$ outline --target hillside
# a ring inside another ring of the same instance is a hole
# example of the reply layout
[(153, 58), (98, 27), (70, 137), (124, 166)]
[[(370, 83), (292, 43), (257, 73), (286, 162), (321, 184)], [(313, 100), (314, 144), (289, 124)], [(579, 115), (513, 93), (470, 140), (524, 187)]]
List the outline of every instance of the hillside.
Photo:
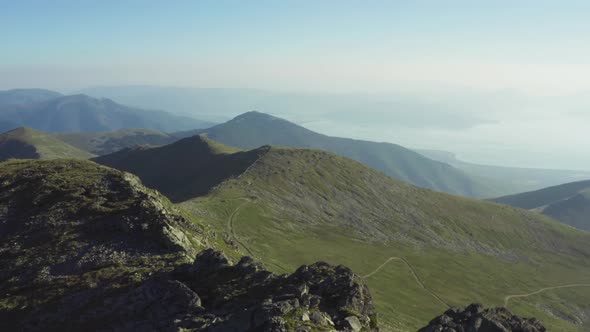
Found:
[(496, 202), (526, 209), (535, 210), (571, 226), (590, 231), (590, 180), (564, 184), (535, 191), (492, 199)]
[(0, 134), (0, 162), (11, 158), (20, 159), (52, 159), (65, 158), (88, 159), (94, 156), (90, 153), (81, 150), (49, 135), (29, 128), (22, 128), (22, 127)]
[(78, 148), (97, 155), (103, 155), (112, 153), (127, 148), (131, 148), (139, 146), (158, 146), (168, 144), (177, 140), (177, 138), (163, 132), (149, 129), (122, 129), (110, 132), (86, 133), (66, 133), (56, 134), (55, 137)]
[[(139, 163), (130, 157), (138, 151), (123, 151), (110, 156), (127, 162), (113, 166), (125, 170), (144, 169), (142, 160), (160, 160), (165, 150), (167, 163), (152, 163), (146, 175), (137, 174), (147, 182), (157, 178), (156, 174), (167, 174), (177, 185), (171, 186), (163, 180), (152, 182), (154, 188), (170, 193), (183, 192), (175, 201), (186, 200), (178, 205), (203, 223), (210, 225), (228, 245), (254, 256), (276, 272), (289, 273), (302, 264), (323, 260), (333, 264), (344, 264), (366, 279), (372, 291), (379, 318), (386, 330), (416, 330), (449, 306), (461, 306), (475, 301), (492, 306), (507, 305), (518, 314), (538, 318), (552, 330), (567, 331), (587, 330), (589, 321), (583, 312), (590, 309), (587, 302), (590, 287), (542, 292), (537, 296), (511, 299), (514, 294), (524, 294), (553, 285), (590, 284), (590, 234), (569, 228), (539, 214), (501, 205), (448, 195), (412, 186), (390, 178), (355, 161), (319, 150), (274, 147), (251, 151), (258, 159), (221, 180), (207, 195), (204, 190), (195, 190), (193, 200), (184, 194), (201, 186), (200, 181), (233, 163), (232, 155), (242, 155), (249, 152), (237, 152), (214, 160), (209, 152), (199, 158), (190, 140), (174, 143), (167, 147), (144, 149)], [(178, 175), (184, 182), (177, 181), (170, 165), (182, 164), (185, 169), (198, 169), (203, 171)], [(203, 161), (215, 163), (215, 167), (201, 168)]]
[(13, 105), (0, 105), (0, 122), (11, 123), (18, 126), (24, 126), (47, 132), (100, 132), (126, 128), (145, 128), (166, 131), (174, 131), (195, 128), (202, 128), (212, 124), (191, 118), (178, 116), (164, 112), (139, 109), (118, 104), (108, 99), (98, 99), (89, 97), (85, 95), (73, 95), (71, 96), (62, 96), (51, 99)]
[(2, 331), (251, 331), (337, 330), (350, 331), (377, 331), (377, 320), (370, 292), (363, 279), (345, 267), (319, 263), (301, 267), (290, 275), (275, 275), (247, 256), (233, 262), (221, 252), (209, 248), (216, 247), (235, 257), (235, 251), (226, 247), (208, 226), (191, 219), (157, 192), (145, 188), (136, 177), (86, 161), (59, 160), (55, 161), (11, 161), (0, 164), (0, 325)]
[(564, 170), (525, 168), (485, 165), (470, 163), (457, 159), (453, 153), (435, 150), (415, 150), (419, 153), (431, 159), (440, 161), (448, 164), (472, 176), (487, 179), (487, 182), (493, 182), (504, 191), (504, 195), (508, 195), (536, 190), (548, 187), (590, 178), (590, 171)]
[(144, 147), (122, 150), (118, 152), (92, 159), (98, 163), (138, 175), (147, 186), (157, 189), (174, 201), (181, 201), (190, 198), (207, 194), (214, 187), (229, 178), (240, 175), (257, 160), (268, 149), (264, 147), (246, 152), (239, 152), (235, 149), (227, 147), (200, 136), (196, 136), (183, 139), (175, 143), (160, 147)]
[(269, 145), (320, 149), (338, 154), (361, 162), (399, 180), (422, 187), (455, 194), (476, 197), (493, 197), (496, 192), (484, 184), (469, 177), (460, 171), (446, 164), (428, 159), (415, 152), (394, 144), (373, 142), (326, 136), (309, 130), (282, 119), (258, 112), (248, 112), (237, 117), (232, 120), (208, 129), (176, 134), (180, 137), (199, 133), (225, 144), (246, 149), (250, 149), (263, 145)]

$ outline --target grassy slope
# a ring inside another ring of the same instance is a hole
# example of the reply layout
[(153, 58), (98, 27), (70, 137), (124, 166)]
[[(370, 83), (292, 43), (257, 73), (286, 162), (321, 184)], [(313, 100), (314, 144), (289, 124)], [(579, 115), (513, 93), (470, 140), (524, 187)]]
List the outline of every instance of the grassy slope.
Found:
[(497, 198), (492, 201), (518, 207), (529, 209), (535, 209), (545, 214), (572, 226), (583, 229), (590, 230), (590, 181), (580, 181), (542, 189), (535, 191)]
[[(462, 172), (446, 164), (426, 158), (415, 152), (398, 145), (387, 143), (381, 143), (325, 136), (296, 125), (285, 120), (273, 117), (266, 114), (255, 112), (248, 112), (230, 121), (199, 132), (205, 134), (209, 137), (225, 144), (242, 148), (250, 149), (266, 144), (270, 145), (309, 148), (317, 148), (351, 158), (383, 172), (390, 176), (415, 185), (440, 191), (475, 197), (492, 197), (501, 193), (479, 179), (472, 179)], [(189, 135), (188, 132), (179, 136)]]
[(49, 135), (29, 128), (18, 128), (0, 135), (0, 162), (9, 158), (28, 159), (52, 159), (65, 158), (88, 159), (94, 156), (90, 153), (81, 150)]
[(71, 133), (55, 134), (57, 138), (81, 149), (97, 155), (102, 155), (109, 154), (127, 148), (146, 145), (153, 146), (165, 145), (171, 143), (177, 139), (165, 133), (159, 131), (148, 129), (122, 129), (111, 132), (91, 133)]
[[(590, 235), (559, 224), (538, 214), (497, 204), (456, 197), (421, 189), (398, 182), (348, 159), (318, 151), (273, 148), (238, 178), (225, 182), (210, 195), (182, 203), (183, 208), (232, 238), (228, 225), (233, 224), (233, 233), (254, 255), (276, 271), (289, 271), (301, 264), (318, 260), (346, 264), (362, 275), (368, 274), (392, 256), (405, 257), (426, 285), (452, 306), (477, 301), (490, 305), (502, 305), (505, 295), (530, 292), (543, 287), (569, 283), (590, 282)], [(445, 309), (427, 290), (421, 288), (402, 261), (393, 261), (368, 279), (379, 310), (381, 322), (390, 330), (414, 330)], [(558, 290), (528, 298), (512, 300), (511, 306), (517, 313), (538, 317), (554, 331), (580, 331), (582, 327), (556, 317), (563, 316), (583, 317), (581, 312), (588, 309), (586, 296), (590, 291)]]

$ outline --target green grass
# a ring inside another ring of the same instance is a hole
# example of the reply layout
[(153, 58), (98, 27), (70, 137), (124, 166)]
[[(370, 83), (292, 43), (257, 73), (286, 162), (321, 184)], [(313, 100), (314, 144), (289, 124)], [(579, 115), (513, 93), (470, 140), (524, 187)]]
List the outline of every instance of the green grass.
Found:
[[(268, 268), (278, 273), (286, 273), (301, 265), (321, 260), (350, 267), (360, 275), (367, 275), (391, 256), (404, 257), (414, 268), (427, 287), (453, 306), (462, 306), (472, 302), (480, 302), (490, 306), (501, 306), (506, 295), (531, 292), (543, 287), (590, 281), (590, 234), (562, 225), (538, 214), (497, 204), (452, 196), (421, 189), (398, 182), (348, 159), (318, 151), (283, 148), (273, 148), (240, 178), (226, 181), (208, 196), (194, 199), (180, 204), (182, 208), (221, 233), (228, 232), (228, 217), (246, 200), (250, 201), (234, 216), (234, 233)], [(367, 280), (377, 307), (383, 330), (414, 331), (444, 311), (445, 307), (417, 283), (407, 266), (399, 261), (393, 261)], [(514, 302), (515, 314), (538, 317), (553, 331), (582, 331), (583, 327), (552, 316), (549, 310), (559, 310), (558, 304), (542, 295), (527, 300), (534, 304), (524, 307)], [(587, 305), (588, 297), (560, 291), (556, 296), (570, 305), (561, 311), (576, 317), (583, 317), (579, 311)]]
[[(337, 227), (319, 226), (302, 229), (284, 220), (272, 220), (263, 209), (254, 204), (241, 210), (234, 224), (235, 232), (242, 240), (268, 268), (278, 273), (290, 272), (300, 265), (322, 260), (334, 264), (343, 264), (350, 267), (358, 274), (365, 275), (371, 272), (391, 256), (405, 257), (415, 269), (426, 285), (447, 302), (454, 306), (460, 306), (473, 302), (480, 302), (490, 306), (501, 306), (506, 295), (533, 291), (544, 286), (590, 281), (590, 269), (578, 266), (583, 262), (562, 256), (531, 255), (532, 262), (511, 262), (480, 253), (461, 253), (435, 248), (417, 248), (395, 245), (378, 245), (353, 238)], [(393, 261), (367, 280), (377, 307), (380, 322), (393, 330), (406, 331), (416, 330), (446, 308), (434, 299), (428, 292), (420, 287), (406, 265), (399, 261)], [(568, 331), (580, 331), (574, 325), (553, 318), (537, 308), (522, 309), (516, 305), (512, 308), (517, 314), (538, 317), (553, 330)], [(237, 203), (226, 202), (220, 212), (220, 218), (208, 218), (213, 228), (227, 230), (224, 218)], [(588, 297), (574, 297), (564, 294), (560, 301), (571, 301), (571, 308), (581, 308), (587, 301)], [(204, 204), (212, 211), (219, 202), (210, 201), (188, 202), (181, 205), (189, 211)], [(538, 301), (543, 304), (544, 296), (538, 296)]]

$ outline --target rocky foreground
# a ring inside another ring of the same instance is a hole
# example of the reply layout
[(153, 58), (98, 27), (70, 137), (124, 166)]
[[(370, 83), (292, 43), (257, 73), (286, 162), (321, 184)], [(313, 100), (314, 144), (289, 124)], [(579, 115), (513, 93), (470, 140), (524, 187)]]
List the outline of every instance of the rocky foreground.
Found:
[[(158, 192), (145, 188), (135, 176), (85, 161), (11, 161), (0, 164), (0, 331), (317, 331), (378, 331), (377, 317), (369, 290), (362, 279), (345, 266), (334, 266), (321, 262), (301, 267), (289, 275), (275, 275), (251, 258), (243, 257), (234, 265), (222, 252), (208, 248), (217, 246), (216, 240), (203, 225), (188, 219)], [(473, 305), (463, 310), (449, 310), (420, 331), (517, 331), (538, 332), (546, 330), (536, 321), (519, 319), (503, 309), (487, 309)]]
[(486, 309), (480, 304), (472, 304), (462, 309), (453, 308), (448, 310), (443, 314), (434, 319), (425, 327), (419, 330), (419, 332), (510, 332), (545, 332), (546, 330), (537, 319), (527, 319), (516, 316), (504, 308), (492, 308)]

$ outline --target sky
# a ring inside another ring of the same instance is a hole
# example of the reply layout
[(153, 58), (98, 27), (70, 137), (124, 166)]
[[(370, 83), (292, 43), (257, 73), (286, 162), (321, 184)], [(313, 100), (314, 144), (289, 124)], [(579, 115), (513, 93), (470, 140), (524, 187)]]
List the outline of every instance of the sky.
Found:
[[(380, 95), (373, 101), (396, 99), (388, 96), (410, 95), (412, 105), (403, 111), (398, 101), (390, 104), (397, 109), (366, 109), (375, 102), (359, 105), (356, 119), (364, 113), (381, 115), (384, 120), (362, 126), (356, 122), (338, 119), (338, 108), (334, 108), (333, 119), (291, 114), (317, 129), (335, 134), (350, 133), (363, 138), (396, 142), (411, 146), (452, 150), (472, 161), (526, 166), (537, 165), (590, 169), (586, 128), (590, 123), (587, 105), (590, 83), (590, 1), (503, 0), (485, 1), (456, 0), (372, 1), (325, 0), (321, 1), (232, 1), (222, 0), (180, 1), (0, 0), (0, 88), (39, 87), (68, 92), (91, 86), (136, 84), (166, 86), (233, 88), (254, 88), (278, 91), (302, 91), (306, 93)], [(423, 117), (426, 123), (440, 118), (440, 126), (401, 126), (404, 117)], [(468, 126), (456, 127), (466, 118), (473, 119)]]

